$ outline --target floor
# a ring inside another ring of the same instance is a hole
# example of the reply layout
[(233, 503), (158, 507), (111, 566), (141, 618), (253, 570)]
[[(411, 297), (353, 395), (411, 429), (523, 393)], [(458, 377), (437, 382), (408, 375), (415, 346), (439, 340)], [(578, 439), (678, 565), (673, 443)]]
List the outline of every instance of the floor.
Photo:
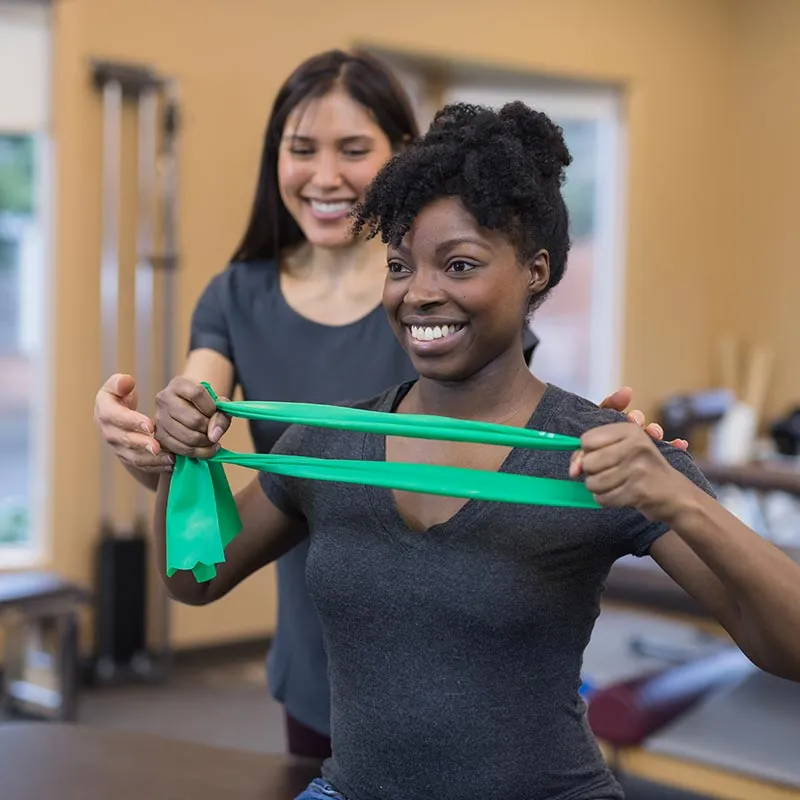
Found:
[(163, 735), (173, 739), (197, 742), (221, 747), (258, 752), (285, 752), (282, 709), (271, 697), (266, 689), (264, 660), (261, 656), (239, 657), (221, 662), (216, 658), (209, 664), (176, 667), (168, 684), (146, 684), (84, 690), (80, 703), (79, 720), (85, 723)]

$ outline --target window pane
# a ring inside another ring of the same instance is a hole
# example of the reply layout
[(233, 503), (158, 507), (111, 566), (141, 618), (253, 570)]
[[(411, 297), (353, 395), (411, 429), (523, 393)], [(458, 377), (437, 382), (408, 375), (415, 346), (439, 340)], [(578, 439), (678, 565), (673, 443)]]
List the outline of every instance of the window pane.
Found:
[(0, 388), (0, 530), (0, 546), (29, 544), (30, 483), (33, 435), (30, 402), (34, 382), (32, 378), (40, 351), (37, 305), (42, 302), (41, 296), (30, 290), (37, 282), (41, 265), (41, 233), (35, 206), (35, 142), (32, 136), (0, 135)]
[(524, 88), (517, 79), (518, 86), (491, 85), (486, 81), (458, 84), (445, 92), (445, 102), (463, 101), (498, 107), (516, 99), (544, 112), (562, 128), (573, 159), (567, 170), (563, 192), (570, 212), (572, 245), (565, 278), (534, 316), (531, 326), (540, 340), (532, 366), (538, 377), (596, 401), (616, 386), (619, 355), (617, 320), (622, 274), (617, 238), (621, 212), (619, 197), (620, 122), (616, 95), (613, 90), (597, 87), (562, 87), (543, 84)]
[(591, 360), (593, 356), (592, 325), (593, 302), (592, 293), (598, 241), (596, 234), (596, 206), (598, 174), (598, 123), (594, 121), (553, 118), (563, 129), (573, 160), (567, 171), (563, 194), (570, 213), (572, 245), (566, 273), (561, 283), (536, 314), (533, 326), (541, 342), (536, 354), (535, 372), (545, 379), (584, 396), (591, 396)]

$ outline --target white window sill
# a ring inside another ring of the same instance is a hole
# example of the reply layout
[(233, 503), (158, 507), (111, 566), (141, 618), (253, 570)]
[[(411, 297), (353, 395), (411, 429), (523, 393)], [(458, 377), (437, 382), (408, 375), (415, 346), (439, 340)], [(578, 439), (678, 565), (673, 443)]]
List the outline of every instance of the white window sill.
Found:
[(44, 566), (46, 554), (39, 548), (32, 545), (21, 545), (19, 546), (0, 546), (0, 572), (32, 568), (40, 568)]

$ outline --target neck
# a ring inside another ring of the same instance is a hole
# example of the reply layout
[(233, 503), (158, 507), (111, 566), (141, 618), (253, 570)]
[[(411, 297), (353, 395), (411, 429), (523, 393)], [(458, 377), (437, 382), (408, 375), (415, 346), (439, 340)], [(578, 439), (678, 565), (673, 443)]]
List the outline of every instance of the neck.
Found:
[(304, 280), (325, 282), (329, 284), (336, 284), (362, 276), (365, 272), (373, 272), (385, 263), (385, 247), (380, 240), (373, 239), (368, 241), (356, 241), (347, 246), (334, 248), (317, 247), (305, 241), (284, 259), (283, 267), (292, 277)]
[(525, 363), (520, 345), (519, 354), (495, 361), (464, 381), (442, 382), (421, 377), (408, 395), (415, 413), (446, 416), (454, 418), (484, 421), (502, 424), (517, 416), (529, 417), (544, 393), (546, 385), (532, 374)]

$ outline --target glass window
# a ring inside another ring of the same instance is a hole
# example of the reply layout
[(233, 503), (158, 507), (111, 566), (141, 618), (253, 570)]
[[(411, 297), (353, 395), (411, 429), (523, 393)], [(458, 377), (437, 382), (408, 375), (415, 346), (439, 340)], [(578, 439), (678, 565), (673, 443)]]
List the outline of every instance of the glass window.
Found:
[(49, 197), (48, 132), (49, 15), (46, 7), (35, 3), (28, 5), (0, 1), (0, 568), (35, 560), (44, 543), (43, 522), (48, 489), (45, 453), (49, 450), (46, 432), (48, 413), (46, 388), (49, 364), (46, 343), (50, 281), (45, 280), (48, 251), (48, 214), (44, 200)]
[(30, 532), (30, 485), (34, 449), (30, 398), (34, 390), (34, 374), (40, 354), (35, 305), (38, 301), (31, 285), (40, 269), (41, 233), (35, 208), (34, 139), (29, 135), (4, 135), (0, 133), (0, 547), (28, 544)]
[(574, 160), (567, 170), (564, 193), (571, 217), (572, 248), (565, 277), (535, 316), (532, 326), (540, 340), (534, 359), (535, 371), (541, 378), (596, 401), (617, 387), (621, 346), (622, 249), (621, 236), (623, 213), (621, 201), (621, 124), (617, 94), (609, 89), (562, 87), (507, 87), (463, 82), (445, 91), (444, 102), (469, 102), (496, 107), (517, 99), (548, 114), (562, 129)]

